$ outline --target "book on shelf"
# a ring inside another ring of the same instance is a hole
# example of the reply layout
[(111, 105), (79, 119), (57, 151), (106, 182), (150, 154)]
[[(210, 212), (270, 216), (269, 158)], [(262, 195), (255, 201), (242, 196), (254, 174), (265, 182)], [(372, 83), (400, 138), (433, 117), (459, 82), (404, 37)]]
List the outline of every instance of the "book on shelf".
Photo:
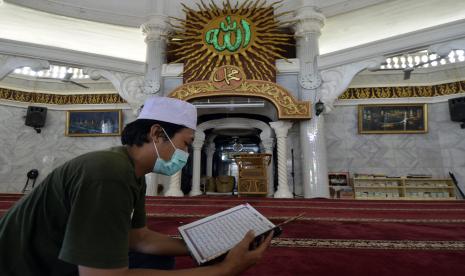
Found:
[(245, 235), (249, 230), (253, 230), (255, 235), (255, 247), (263, 238), (273, 231), (273, 237), (279, 236), (282, 232), (281, 226), (299, 218), (303, 216), (303, 214), (291, 218), (278, 225), (274, 224), (250, 205), (248, 204), (242, 204), (191, 223), (179, 227), (178, 229), (192, 256), (198, 265), (207, 265), (220, 261), (226, 256), (227, 252), (243, 239)]
[(366, 178), (370, 179), (377, 178), (386, 178), (386, 175), (384, 174), (368, 174), (360, 173), (356, 173), (355, 172), (354, 177), (359, 178)]
[(432, 175), (430, 174), (409, 174), (405, 177), (408, 178), (432, 178)]

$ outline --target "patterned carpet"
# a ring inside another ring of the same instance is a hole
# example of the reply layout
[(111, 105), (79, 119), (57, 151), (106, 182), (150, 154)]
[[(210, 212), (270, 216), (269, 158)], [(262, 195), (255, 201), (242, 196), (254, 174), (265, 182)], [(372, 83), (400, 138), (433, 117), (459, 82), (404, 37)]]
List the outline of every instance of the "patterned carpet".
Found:
[[(304, 218), (286, 225), (281, 236), (273, 240), (272, 246), (266, 253), (262, 261), (243, 275), (251, 275), (387, 275), (442, 275), (465, 275), (465, 201), (380, 201), (280, 199), (223, 197), (187, 197), (181, 198), (147, 197), (146, 205), (148, 217), (148, 225), (151, 229), (178, 237), (177, 227), (203, 217), (246, 202), (250, 204), (276, 224), (301, 212), (306, 212)], [(19, 197), (18, 195), (0, 195), (0, 214), (4, 213)], [(190, 257), (182, 257), (177, 260), (177, 268), (193, 267), (194, 263)]]

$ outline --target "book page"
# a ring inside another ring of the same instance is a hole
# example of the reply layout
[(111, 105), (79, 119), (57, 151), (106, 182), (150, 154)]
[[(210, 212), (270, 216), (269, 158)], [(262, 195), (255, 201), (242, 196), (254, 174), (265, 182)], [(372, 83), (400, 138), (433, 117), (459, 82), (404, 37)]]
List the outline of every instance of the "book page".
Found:
[(243, 204), (213, 215), (192, 223), (179, 227), (180, 232), (196, 261), (200, 264), (215, 258), (225, 253), (233, 247), (244, 238), (245, 234), (250, 230), (254, 230), (256, 236), (260, 235), (273, 228), (275, 225), (248, 204)]

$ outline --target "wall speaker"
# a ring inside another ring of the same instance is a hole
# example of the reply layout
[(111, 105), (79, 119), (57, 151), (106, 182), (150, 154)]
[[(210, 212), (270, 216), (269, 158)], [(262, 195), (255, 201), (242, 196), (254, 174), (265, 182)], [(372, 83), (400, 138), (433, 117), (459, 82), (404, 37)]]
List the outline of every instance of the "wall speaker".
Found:
[(465, 97), (459, 97), (461, 98), (457, 98), (449, 99), (449, 109), (452, 122), (453, 121), (461, 122), (465, 122)]
[(27, 110), (25, 125), (30, 126), (34, 128), (40, 128), (44, 126), (45, 124), (46, 119), (47, 109), (46, 107), (41, 107), (29, 106)]

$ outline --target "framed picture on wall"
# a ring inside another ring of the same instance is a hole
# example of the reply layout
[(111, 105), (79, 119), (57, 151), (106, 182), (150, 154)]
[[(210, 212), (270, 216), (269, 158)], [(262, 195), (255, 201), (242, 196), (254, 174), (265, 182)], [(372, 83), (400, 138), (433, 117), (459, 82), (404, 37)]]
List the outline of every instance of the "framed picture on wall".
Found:
[(393, 134), (416, 133), (427, 133), (427, 104), (374, 104), (372, 105), (359, 105), (358, 112), (358, 129), (360, 134)]
[(122, 114), (121, 110), (74, 110), (70, 111), (67, 111), (66, 125), (65, 136), (117, 136), (121, 135), (122, 127)]

